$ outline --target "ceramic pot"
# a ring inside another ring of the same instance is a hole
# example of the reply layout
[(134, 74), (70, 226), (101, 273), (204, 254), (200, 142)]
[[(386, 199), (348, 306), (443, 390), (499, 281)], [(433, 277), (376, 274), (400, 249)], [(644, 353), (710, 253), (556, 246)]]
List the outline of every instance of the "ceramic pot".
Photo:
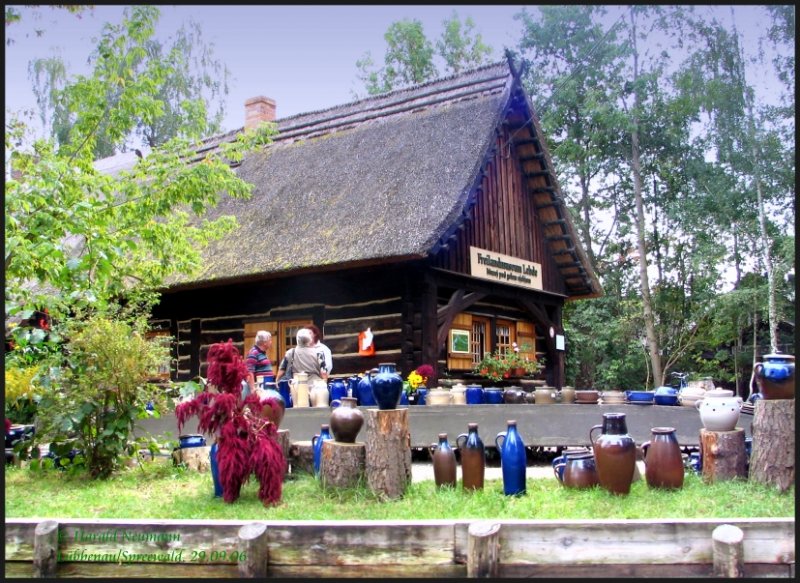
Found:
[(656, 427), (651, 429), (651, 440), (642, 444), (643, 460), (646, 466), (645, 477), (649, 488), (678, 489), (682, 487), (684, 479), (684, 471), (682, 453), (676, 435), (676, 430), (672, 427)]
[(700, 413), (701, 421), (706, 429), (712, 431), (733, 431), (739, 418), (743, 402), (742, 397), (734, 396), (732, 391), (723, 389), (715, 389), (706, 392), (705, 396), (696, 402), (695, 406)]
[(457, 466), (454, 452), (447, 439), (447, 433), (438, 433), (438, 444), (431, 444), (431, 453), (433, 465), (435, 483), (437, 487), (449, 486), (456, 487), (456, 480)]
[(397, 408), (403, 389), (403, 381), (401, 375), (396, 372), (396, 365), (393, 363), (380, 363), (378, 367), (378, 372), (372, 379), (372, 392), (379, 409), (384, 410), (392, 410)]
[(209, 452), (210, 458), (210, 467), (215, 497), (222, 497), (223, 493), (223, 489), (219, 475), (219, 470), (217, 457), (218, 449), (216, 441), (211, 447)]
[(449, 390), (440, 388), (436, 388), (428, 391), (427, 399), (428, 405), (449, 405), (451, 402), (451, 395)]
[(419, 387), (417, 390), (417, 396), (416, 405), (427, 405), (427, 399), (428, 391), (426, 387)]
[[(261, 416), (275, 424), (276, 428), (280, 428), (280, 425), (285, 414), (285, 402), (281, 394), (276, 390), (272, 388), (260, 391), (260, 396), (262, 404)], [(271, 403), (264, 402), (268, 399), (272, 399)]]
[(462, 486), (464, 490), (474, 490), (483, 489), (485, 472), (485, 447), (478, 433), (478, 423), (468, 423), (468, 433), (457, 436), (456, 440), (456, 444), (460, 452), (462, 471)]
[(352, 397), (358, 398), (358, 385), (361, 379), (358, 375), (353, 375), (347, 378), (347, 396)]
[(629, 404), (648, 405), (654, 404), (654, 394), (652, 391), (638, 390), (629, 390), (624, 393)]
[(586, 389), (582, 390), (575, 390), (575, 402), (581, 404), (595, 404), (598, 402), (599, 394), (598, 390), (590, 389)]
[(286, 378), (282, 378), (277, 384), (279, 393), (280, 393), (284, 400), (285, 409), (292, 408), (293, 405), (290, 385), (290, 381)]
[(535, 391), (525, 392), (525, 402), (528, 404), (534, 404), (535, 402)]
[(678, 397), (678, 401), (681, 406), (691, 407), (695, 407), (695, 403), (699, 400), (703, 398), (706, 392), (706, 389), (699, 386), (692, 386), (690, 385), (679, 390)]
[(321, 455), (322, 445), (324, 441), (334, 439), (330, 432), (330, 424), (321, 424), (320, 434), (315, 434), (312, 439), (313, 459), (314, 469), (315, 475), (319, 475), (321, 467)]
[(623, 392), (615, 390), (611, 390), (602, 392), (601, 396), (603, 404), (625, 404), (625, 396)]
[(332, 411), (329, 424), (333, 436), (336, 441), (347, 443), (354, 443), (361, 428), (364, 422), (363, 412), (356, 407), (357, 401), (355, 397), (341, 397), (341, 405)]
[(526, 460), (525, 445), (517, 429), (516, 420), (508, 420), (506, 431), (498, 433), (495, 439), (495, 444), (501, 458), (501, 465), (504, 493), (506, 495), (521, 495), (526, 493)]
[(186, 448), (197, 447), (201, 447), (206, 445), (206, 441), (202, 434), (185, 434), (180, 436), (179, 437), (179, 444), (181, 449)]
[(495, 387), (484, 388), (484, 395), (486, 404), (503, 404), (503, 390), (499, 388)]
[(308, 373), (295, 373), (292, 382), (292, 400), (295, 407), (310, 407), (310, 400), (308, 378)]
[(327, 384), (324, 380), (320, 379), (314, 381), (311, 388), (309, 396), (310, 402), (312, 407), (329, 407), (329, 392), (327, 386)]
[(466, 387), (463, 385), (456, 385), (450, 389), (452, 404), (457, 405), (467, 405), (466, 396)]
[(678, 389), (668, 386), (662, 386), (656, 388), (654, 392), (654, 402), (656, 405), (673, 406), (678, 405)]
[(484, 403), (484, 392), (483, 388), (479, 385), (468, 385), (465, 392), (466, 401), (468, 405), (479, 405)]
[(503, 392), (503, 402), (509, 404), (514, 404), (525, 403), (525, 393), (522, 389), (515, 387), (508, 387)]
[(555, 392), (553, 387), (545, 387), (541, 388), (538, 388), (534, 391), (535, 395), (535, 404), (551, 404), (555, 403)]
[(358, 401), (358, 406), (375, 406), (376, 404), (372, 386), (372, 371), (368, 371), (364, 376), (360, 378), (357, 384), (357, 392), (356, 396)]
[(754, 370), (757, 386), (764, 399), (768, 400), (783, 399), (795, 399), (795, 356), (785, 354), (767, 354), (762, 357), (763, 362), (756, 363)]
[(575, 394), (576, 392), (574, 388), (570, 386), (565, 386), (560, 390), (561, 396), (561, 403), (574, 403), (576, 396)]
[(341, 401), (342, 398), (348, 396), (348, 388), (343, 379), (334, 379), (329, 383), (328, 387), (329, 393), (329, 397), (332, 404), (334, 400), (335, 401)]
[[(635, 441), (627, 432), (625, 413), (603, 413), (603, 424), (593, 426), (589, 432), (589, 437), (592, 444), (599, 484), (605, 489), (614, 494), (625, 495), (629, 493), (634, 476), (636, 457)], [(596, 439), (593, 433), (599, 429), (601, 433)]]
[(598, 479), (594, 457), (592, 453), (588, 451), (579, 451), (577, 452), (567, 453), (553, 460), (554, 474), (561, 484), (566, 487), (579, 489), (588, 488), (598, 485)]

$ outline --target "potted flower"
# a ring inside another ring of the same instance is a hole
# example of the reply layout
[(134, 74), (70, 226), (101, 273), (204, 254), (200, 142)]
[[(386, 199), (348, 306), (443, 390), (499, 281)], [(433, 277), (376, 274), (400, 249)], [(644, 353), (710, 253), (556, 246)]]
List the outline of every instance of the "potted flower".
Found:
[(430, 364), (422, 364), (414, 370), (410, 372), (403, 384), (404, 390), (408, 397), (410, 403), (419, 401), (420, 397), (424, 395), (429, 377), (433, 376), (434, 370)]
[(515, 341), (510, 349), (498, 349), (490, 353), (486, 353), (481, 361), (474, 366), (473, 370), (478, 374), (494, 381), (500, 381), (515, 376), (533, 375), (541, 369), (541, 364), (535, 357), (531, 358), (525, 355), (527, 345), (519, 346)]

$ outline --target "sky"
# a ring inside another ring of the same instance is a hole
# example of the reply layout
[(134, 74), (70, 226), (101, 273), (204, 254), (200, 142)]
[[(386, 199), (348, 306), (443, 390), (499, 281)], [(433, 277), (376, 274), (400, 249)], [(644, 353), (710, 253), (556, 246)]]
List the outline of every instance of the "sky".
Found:
[[(355, 62), (369, 51), (376, 64), (382, 64), (386, 46), (383, 36), (391, 23), (405, 19), (419, 19), (429, 39), (436, 39), (442, 32), (442, 22), (456, 12), (462, 20), (471, 17), (484, 42), (493, 48), (493, 60), (502, 60), (504, 46), (514, 47), (523, 29), (515, 17), (524, 5), (376, 5), (364, 6), (340, 5), (313, 6), (255, 5), (197, 6), (160, 5), (161, 14), (156, 35), (163, 40), (191, 18), (200, 23), (206, 43), (213, 44), (215, 57), (226, 64), (232, 75), (223, 130), (242, 128), (244, 121), (244, 101), (251, 97), (264, 95), (277, 101), (277, 118), (324, 109), (352, 101), (365, 93)], [(60, 54), (72, 72), (88, 73), (85, 63), (105, 22), (120, 22), (124, 6), (98, 5), (78, 17), (65, 11), (43, 7), (32, 16), (26, 12), (22, 22), (6, 27), (5, 62), (6, 88), (5, 109), (14, 111), (36, 105), (28, 74), (28, 63), (34, 58)], [(753, 43), (755, 29), (750, 7), (736, 7), (736, 23), (746, 42)], [(717, 7), (720, 17), (730, 19), (728, 7)], [(766, 80), (759, 78), (748, 81), (763, 86)], [(527, 11), (536, 14), (535, 5), (529, 5)], [(714, 10), (712, 6), (700, 10)]]

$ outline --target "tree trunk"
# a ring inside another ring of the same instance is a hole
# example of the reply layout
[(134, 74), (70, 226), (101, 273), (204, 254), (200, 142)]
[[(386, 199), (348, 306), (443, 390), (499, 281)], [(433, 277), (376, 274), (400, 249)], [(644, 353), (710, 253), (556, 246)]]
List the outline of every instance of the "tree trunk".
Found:
[(732, 431), (712, 431), (702, 428), (700, 432), (700, 449), (702, 461), (702, 476), (705, 482), (710, 483), (722, 480), (728, 480), (738, 477), (747, 478), (745, 439), (744, 429), (736, 428)]
[(382, 499), (394, 499), (402, 497), (411, 479), (411, 461), (410, 438), (408, 426), (408, 408), (384, 410), (370, 408), (365, 410), (366, 446), (366, 474), (369, 488)]
[(363, 442), (347, 443), (330, 440), (323, 441), (321, 455), (322, 459), (320, 476), (323, 487), (346, 488), (356, 486), (363, 476), (365, 471), (366, 448)]
[(776, 485), (780, 491), (784, 492), (795, 483), (795, 399), (768, 400), (758, 399), (755, 404), (753, 420), (751, 424), (752, 438), (752, 448), (749, 473), (749, 479), (760, 483)]

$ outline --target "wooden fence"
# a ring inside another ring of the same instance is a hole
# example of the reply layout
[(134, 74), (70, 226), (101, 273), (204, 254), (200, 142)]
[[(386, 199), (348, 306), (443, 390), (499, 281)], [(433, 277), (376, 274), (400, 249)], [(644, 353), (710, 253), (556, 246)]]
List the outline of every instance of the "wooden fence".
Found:
[[(363, 577), (638, 577), (715, 576), (721, 561), (738, 561), (738, 574), (747, 577), (794, 577), (795, 547), (795, 518), (765, 518), (761, 519), (545, 520), (303, 521), (80, 519), (6, 519), (5, 577), (55, 576), (62, 577)], [(720, 550), (715, 530), (741, 530), (738, 552)]]

